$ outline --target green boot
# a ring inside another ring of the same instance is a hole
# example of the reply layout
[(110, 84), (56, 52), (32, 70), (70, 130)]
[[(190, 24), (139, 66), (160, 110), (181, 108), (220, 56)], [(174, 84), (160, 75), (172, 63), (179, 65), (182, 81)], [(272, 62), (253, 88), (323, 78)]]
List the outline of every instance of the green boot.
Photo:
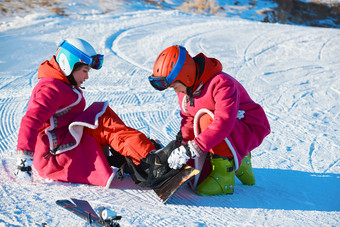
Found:
[(229, 160), (228, 158), (215, 155), (210, 157), (212, 167), (212, 171), (208, 177), (202, 182), (198, 186), (195, 193), (199, 195), (212, 195), (229, 194), (233, 194), (234, 190), (235, 180), (235, 173), (234, 160)]
[(245, 157), (244, 157), (238, 170), (236, 173), (237, 178), (245, 185), (254, 185), (255, 183), (255, 179), (254, 174), (252, 169), (251, 160), (251, 155), (250, 153)]

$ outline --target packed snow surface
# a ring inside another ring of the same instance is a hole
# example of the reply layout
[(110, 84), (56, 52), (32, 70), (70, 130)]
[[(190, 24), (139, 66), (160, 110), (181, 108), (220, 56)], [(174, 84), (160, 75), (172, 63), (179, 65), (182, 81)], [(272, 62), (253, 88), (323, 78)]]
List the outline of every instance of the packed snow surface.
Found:
[[(55, 205), (56, 199), (87, 199), (96, 210), (99, 206), (106, 206), (122, 215), (121, 226), (340, 226), (340, 104), (340, 30), (299, 26), (262, 23), (234, 18), (192, 15), (173, 10), (141, 10), (138, 5), (135, 9), (114, 11), (104, 14), (78, 7), (67, 17), (46, 13), (33, 13), (22, 16), (1, 17), (0, 26), (0, 188), (0, 226), (38, 226), (45, 222), (49, 226), (86, 226), (85, 222), (73, 214)], [(174, 139), (180, 127), (179, 107), (175, 92), (170, 89), (160, 92), (153, 89), (146, 78), (152, 73), (153, 63), (159, 53), (168, 46), (176, 44), (185, 46), (192, 56), (202, 52), (221, 61), (225, 71), (240, 81), (249, 92), (254, 101), (262, 105), (268, 116), (272, 131), (262, 144), (251, 153), (256, 182), (256, 186), (244, 186), (237, 180), (234, 195), (202, 197), (193, 193), (188, 186), (182, 187), (166, 204), (162, 204), (152, 190), (136, 187), (128, 175), (122, 182), (117, 180), (113, 188), (107, 189), (95, 186), (47, 181), (37, 178), (31, 183), (22, 182), (14, 177), (16, 141), (20, 121), (26, 110), (30, 94), (37, 81), (37, 71), (40, 63), (51, 58), (62, 40), (71, 37), (80, 37), (90, 42), (98, 52), (105, 55), (103, 69), (91, 71), (84, 92), (88, 105), (95, 101), (107, 101), (127, 125), (140, 130), (150, 137), (159, 139), (164, 145)]]

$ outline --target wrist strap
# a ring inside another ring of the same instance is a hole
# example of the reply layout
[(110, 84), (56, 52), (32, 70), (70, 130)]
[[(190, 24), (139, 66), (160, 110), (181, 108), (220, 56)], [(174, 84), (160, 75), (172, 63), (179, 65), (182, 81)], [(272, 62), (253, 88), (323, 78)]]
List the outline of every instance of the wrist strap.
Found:
[(199, 157), (201, 156), (199, 155), (203, 153), (201, 149), (199, 147), (195, 142), (196, 141), (188, 141), (188, 146), (191, 152), (191, 156), (192, 158)]

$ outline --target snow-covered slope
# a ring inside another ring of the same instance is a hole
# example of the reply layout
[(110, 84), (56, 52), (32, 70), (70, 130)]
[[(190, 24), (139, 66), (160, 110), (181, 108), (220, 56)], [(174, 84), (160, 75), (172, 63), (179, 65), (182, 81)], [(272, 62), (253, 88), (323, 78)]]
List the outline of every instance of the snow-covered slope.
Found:
[[(121, 226), (340, 226), (340, 220), (340, 138), (339, 134), (340, 62), (340, 30), (297, 26), (259, 23), (238, 19), (190, 15), (177, 11), (147, 10), (115, 11), (105, 14), (93, 13), (79, 13), (79, 6), (70, 17), (64, 17), (41, 13), (34, 13), (21, 17), (2, 17), (0, 24), (0, 168), (0, 226), (37, 226), (44, 222), (51, 226), (81, 226), (86, 225), (79, 218), (56, 205), (54, 200), (68, 198), (86, 199), (95, 207), (108, 206), (122, 216)], [(84, 92), (88, 103), (99, 100), (108, 100), (110, 105), (129, 126), (139, 129), (149, 136), (160, 140), (165, 144), (174, 138), (180, 126), (179, 109), (175, 93), (170, 89), (159, 93), (149, 85), (147, 78), (151, 73), (154, 61), (159, 52), (170, 45), (177, 44), (185, 46), (192, 55), (204, 52), (207, 56), (218, 58), (222, 63), (225, 71), (239, 80), (246, 88), (254, 99), (264, 107), (273, 131), (264, 141), (262, 145), (253, 151), (253, 165), (256, 178), (256, 186), (245, 186), (237, 181), (234, 195), (202, 197), (196, 195), (185, 186), (165, 205), (158, 200), (151, 190), (139, 188), (127, 177), (109, 190), (93, 186), (36, 180), (30, 184), (24, 184), (14, 178), (16, 138), (21, 118), (25, 112), (30, 93), (37, 81), (37, 70), (41, 62), (51, 58), (61, 40), (69, 37), (81, 37), (92, 43), (97, 50), (106, 55), (103, 69), (91, 71), (89, 80), (84, 84), (86, 88)]]

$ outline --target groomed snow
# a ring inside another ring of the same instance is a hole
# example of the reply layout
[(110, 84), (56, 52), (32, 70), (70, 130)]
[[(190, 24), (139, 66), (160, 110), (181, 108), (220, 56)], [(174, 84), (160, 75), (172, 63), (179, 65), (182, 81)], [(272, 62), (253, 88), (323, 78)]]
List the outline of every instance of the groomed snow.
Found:
[[(134, 9), (103, 14), (75, 8), (71, 16), (63, 17), (45, 13), (32, 13), (25, 16), (1, 17), (0, 26), (0, 199), (0, 226), (38, 226), (42, 223), (52, 226), (85, 226), (85, 222), (55, 204), (56, 199), (78, 198), (88, 200), (94, 208), (107, 206), (123, 216), (120, 226), (340, 226), (340, 135), (340, 104), (340, 30), (289, 25), (269, 24), (231, 18), (191, 15), (172, 10), (141, 10), (138, 6)], [(90, 42), (105, 58), (103, 68), (98, 71), (91, 70), (89, 80), (84, 84), (87, 103), (108, 100), (111, 106), (127, 125), (139, 129), (150, 137), (160, 139), (165, 145), (174, 138), (180, 127), (179, 108), (174, 90), (158, 92), (149, 85), (147, 78), (152, 72), (153, 63), (160, 51), (173, 44), (184, 45), (193, 56), (202, 52), (221, 61), (225, 71), (239, 80), (246, 88), (254, 100), (262, 105), (268, 116), (272, 131), (263, 144), (252, 152), (252, 159), (256, 180), (256, 186), (244, 186), (237, 180), (234, 195), (207, 197), (196, 196), (187, 186), (180, 189), (176, 195), (165, 204), (161, 203), (152, 191), (135, 186), (128, 176), (121, 182), (117, 181), (114, 188), (106, 189), (94, 186), (37, 180), (32, 183), (22, 183), (14, 177), (16, 140), (20, 121), (25, 112), (30, 94), (37, 81), (37, 70), (40, 63), (51, 58), (61, 40), (71, 37), (80, 37)]]

